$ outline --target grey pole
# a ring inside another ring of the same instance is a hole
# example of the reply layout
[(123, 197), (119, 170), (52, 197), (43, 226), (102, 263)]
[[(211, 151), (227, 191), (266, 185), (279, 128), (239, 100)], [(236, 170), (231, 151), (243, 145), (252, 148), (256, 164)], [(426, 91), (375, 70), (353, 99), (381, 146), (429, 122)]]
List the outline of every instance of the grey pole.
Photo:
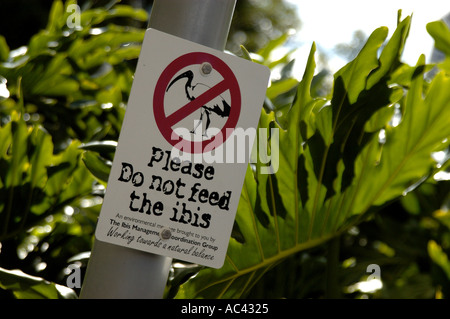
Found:
[[(166, 284), (172, 260), (171, 258), (148, 253), (95, 240), (81, 292), (80, 298), (90, 299), (101, 298), (162, 298)], [(223, 51), (225, 46), (236, 0), (155, 0), (151, 13), (148, 27), (216, 49)]]
[(222, 51), (224, 50), (235, 5), (236, 0), (155, 0), (151, 13), (149, 23), (149, 27), (167, 33)]

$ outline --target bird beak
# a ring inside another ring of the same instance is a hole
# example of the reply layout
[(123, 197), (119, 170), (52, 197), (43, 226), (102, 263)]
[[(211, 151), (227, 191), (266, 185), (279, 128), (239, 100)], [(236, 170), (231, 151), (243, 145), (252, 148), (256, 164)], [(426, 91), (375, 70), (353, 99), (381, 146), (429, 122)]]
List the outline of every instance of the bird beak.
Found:
[(188, 77), (189, 81), (192, 81), (193, 77), (193, 72), (190, 70), (187, 71), (181, 74), (171, 81), (171, 82), (167, 88), (166, 91), (167, 92), (174, 83), (181, 79), (186, 77), (187, 79)]

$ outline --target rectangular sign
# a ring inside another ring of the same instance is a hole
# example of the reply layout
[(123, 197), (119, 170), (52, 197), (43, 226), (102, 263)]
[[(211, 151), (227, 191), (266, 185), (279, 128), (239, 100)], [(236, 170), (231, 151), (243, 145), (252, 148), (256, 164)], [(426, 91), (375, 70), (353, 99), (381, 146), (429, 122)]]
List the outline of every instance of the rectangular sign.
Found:
[(106, 242), (220, 269), (224, 262), (254, 138), (270, 74), (269, 68), (153, 29), (147, 29), (145, 36), (109, 180), (96, 231), (96, 239)]

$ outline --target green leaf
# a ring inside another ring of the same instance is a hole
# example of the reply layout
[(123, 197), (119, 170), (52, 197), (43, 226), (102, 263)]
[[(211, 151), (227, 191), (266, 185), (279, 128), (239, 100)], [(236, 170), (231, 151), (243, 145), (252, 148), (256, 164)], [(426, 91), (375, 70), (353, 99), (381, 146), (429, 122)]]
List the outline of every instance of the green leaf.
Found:
[(92, 142), (86, 143), (80, 146), (80, 149), (84, 149), (83, 150), (96, 152), (100, 154), (109, 153), (114, 153), (117, 147), (118, 142), (114, 141), (94, 141)]
[(428, 243), (428, 253), (430, 257), (436, 264), (440, 266), (446, 275), (449, 280), (450, 280), (450, 262), (447, 255), (446, 254), (443, 250), (441, 246), (438, 245), (435, 241), (431, 240)]
[(46, 281), (42, 278), (28, 275), (19, 270), (7, 270), (3, 268), (0, 268), (0, 287), (3, 289), (11, 290), (17, 299), (76, 299), (77, 297), (76, 293), (70, 288)]
[[(371, 72), (379, 66), (377, 55), (378, 50), (381, 46), (386, 38), (389, 30), (385, 27), (382, 27), (377, 29), (372, 33), (364, 47), (355, 59), (340, 70), (335, 75), (335, 80), (342, 79), (342, 85), (346, 90), (346, 97), (351, 104), (355, 103), (359, 95), (366, 87), (366, 79)], [(339, 114), (341, 110), (337, 109), (335, 113)], [(342, 108), (342, 104), (337, 106)]]
[(112, 18), (121, 17), (136, 19), (136, 20), (145, 22), (148, 20), (148, 16), (147, 12), (143, 9), (136, 9), (130, 6), (126, 5), (116, 5), (109, 11), (109, 15), (108, 18)]
[[(79, 67), (85, 70), (95, 67), (98, 67), (107, 61), (114, 65), (126, 59), (136, 58), (140, 51), (140, 47), (131, 44), (142, 43), (144, 35), (144, 30), (137, 30), (131, 29), (123, 30), (111, 26), (102, 33), (90, 37), (85, 40), (80, 38), (73, 42), (67, 52), (69, 57), (75, 61)], [(123, 45), (127, 43), (127, 47)]]
[(256, 53), (259, 55), (265, 60), (268, 60), (270, 53), (276, 48), (284, 44), (289, 36), (290, 35), (286, 33), (284, 34), (283, 34), (279, 37), (272, 40), (263, 48), (259, 51)]
[(3, 62), (7, 60), (8, 59), (10, 50), (5, 38), (4, 37), (0, 35), (0, 62)]
[(48, 180), (46, 186), (46, 192), (49, 196), (54, 197), (60, 196), (68, 186), (70, 182), (70, 177), (73, 176), (78, 164), (78, 160), (80, 156), (80, 151), (78, 150), (79, 142), (74, 141), (61, 153), (59, 154), (53, 159), (52, 164), (47, 167)]
[(61, 36), (55, 32), (50, 32), (43, 30), (32, 37), (29, 43), (27, 52), (27, 56), (34, 58), (40, 55), (53, 55), (54, 51), (49, 48), (49, 43), (57, 43)]
[(445, 54), (449, 56), (450, 54), (450, 30), (446, 24), (442, 21), (441, 20), (437, 21), (431, 22), (427, 24), (426, 28), (428, 32), (433, 38), (435, 41), (435, 47), (439, 50), (443, 52)]
[(381, 65), (370, 76), (368, 80), (367, 87), (370, 88), (374, 85), (390, 72), (394, 72), (396, 68), (400, 67), (400, 58), (403, 51), (405, 45), (406, 39), (409, 33), (411, 22), (411, 17), (409, 16), (404, 19), (405, 20), (399, 22), (397, 27), (394, 33), (389, 41), (381, 53), (379, 60)]
[(297, 80), (292, 78), (287, 78), (289, 79), (285, 79), (278, 81), (274, 82), (268, 89), (266, 95), (269, 99), (273, 99), (281, 94), (285, 93), (294, 88), (298, 85), (298, 81)]
[(64, 16), (64, 8), (63, 4), (61, 0), (55, 0), (52, 5), (49, 15), (48, 23), (46, 29), (49, 31), (56, 31), (60, 29), (65, 21), (62, 19)]
[(111, 163), (106, 161), (106, 160), (97, 155), (92, 152), (87, 151), (83, 153), (83, 155), (82, 159), (84, 163), (90, 172), (98, 179), (103, 182), (107, 183), (111, 168)]
[[(433, 80), (424, 99), (423, 82), (424, 58), (422, 55), (417, 65), (415, 73), (411, 82), (411, 87), (403, 103), (403, 112), (401, 123), (396, 127), (386, 127), (386, 141), (381, 151), (381, 155), (376, 165), (371, 165), (358, 161), (357, 165), (364, 165), (360, 168), (363, 172), (362, 178), (373, 176), (371, 185), (362, 182), (355, 198), (354, 206), (357, 211), (364, 211), (373, 205), (378, 206), (410, 190), (410, 187), (429, 175), (434, 168), (434, 164), (430, 154), (435, 151), (445, 149), (449, 144), (450, 128), (448, 124), (448, 118), (450, 118), (450, 93), (446, 89), (450, 84), (450, 78), (441, 72)], [(371, 157), (378, 147), (374, 144), (365, 150), (363, 156)]]
[(251, 55), (250, 54), (246, 48), (244, 47), (246, 46), (241, 45), (240, 47), (243, 54), (243, 57), (246, 59), (250, 61), (252, 61)]
[(117, 86), (112, 86), (107, 89), (103, 90), (96, 95), (96, 101), (101, 104), (111, 103), (116, 106), (120, 105), (120, 104), (122, 100), (122, 96), (120, 88)]
[(17, 114), (13, 114), (11, 121), (3, 127), (0, 127), (0, 230), (0, 240), (12, 237), (49, 215), (57, 212), (76, 198), (90, 193), (92, 180), (90, 174), (84, 167), (79, 165), (81, 152), (78, 148), (80, 142), (71, 142), (63, 152), (55, 154), (51, 136), (38, 125), (28, 128), (22, 117)]
[(140, 53), (141, 47), (136, 45), (129, 45), (129, 46), (117, 49), (114, 53), (114, 54), (108, 56), (108, 61), (111, 65), (115, 65), (120, 63), (124, 61), (125, 60), (131, 60), (136, 59), (138, 58)]

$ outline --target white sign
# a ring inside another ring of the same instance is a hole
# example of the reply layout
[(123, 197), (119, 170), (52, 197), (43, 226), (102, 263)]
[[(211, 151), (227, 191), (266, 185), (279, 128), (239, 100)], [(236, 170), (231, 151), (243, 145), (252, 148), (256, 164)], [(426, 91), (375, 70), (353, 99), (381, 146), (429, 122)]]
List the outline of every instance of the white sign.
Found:
[(107, 188), (96, 231), (96, 239), (106, 242), (216, 268), (223, 265), (240, 196), (259, 117), (263, 103), (270, 73), (268, 68), (246, 60), (148, 28), (145, 36)]

